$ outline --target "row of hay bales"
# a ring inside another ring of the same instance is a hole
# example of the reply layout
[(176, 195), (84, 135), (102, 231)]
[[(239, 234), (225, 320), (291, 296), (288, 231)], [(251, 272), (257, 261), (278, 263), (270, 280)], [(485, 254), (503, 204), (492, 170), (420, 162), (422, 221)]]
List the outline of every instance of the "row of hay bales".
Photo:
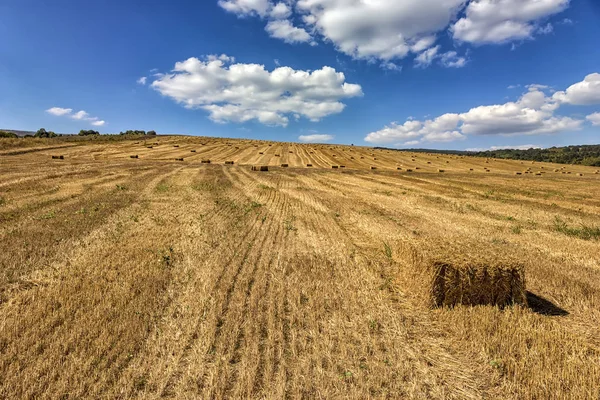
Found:
[(461, 305), (492, 305), (503, 307), (514, 304), (527, 305), (525, 278), (525, 268), (516, 255), (519, 251), (513, 251), (492, 243), (462, 240), (430, 239), (426, 240), (404, 241), (397, 244), (397, 255), (398, 265), (397, 280), (398, 288), (417, 303), (432, 308)]

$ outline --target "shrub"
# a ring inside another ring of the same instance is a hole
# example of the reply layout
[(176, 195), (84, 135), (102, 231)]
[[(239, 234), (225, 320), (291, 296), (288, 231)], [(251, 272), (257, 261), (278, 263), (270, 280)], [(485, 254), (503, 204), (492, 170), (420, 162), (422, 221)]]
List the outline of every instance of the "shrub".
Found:
[(18, 136), (12, 132), (0, 131), (0, 138), (18, 138)]

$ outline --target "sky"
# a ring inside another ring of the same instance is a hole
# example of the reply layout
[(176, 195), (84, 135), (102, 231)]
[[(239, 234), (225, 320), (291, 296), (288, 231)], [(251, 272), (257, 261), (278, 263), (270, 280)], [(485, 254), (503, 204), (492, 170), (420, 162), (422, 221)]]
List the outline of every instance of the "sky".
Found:
[(0, 5), (0, 129), (35, 130), (42, 128), (62, 133), (75, 133), (82, 129), (94, 129), (107, 134), (132, 129), (155, 130), (160, 134), (180, 134), (302, 142), (321, 142), (402, 148), (465, 149), (527, 148), (600, 143), (600, 1), (596, 0), (64, 0), (1, 0)]

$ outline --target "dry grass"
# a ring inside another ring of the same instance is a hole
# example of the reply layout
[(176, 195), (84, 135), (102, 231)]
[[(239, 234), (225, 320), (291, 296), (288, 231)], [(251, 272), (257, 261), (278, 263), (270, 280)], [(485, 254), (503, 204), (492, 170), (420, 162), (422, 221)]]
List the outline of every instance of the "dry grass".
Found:
[[(308, 145), (211, 138), (159, 137), (152, 141), (100, 141), (65, 143), (47, 140), (0, 145), (0, 398), (284, 398), (591, 399), (600, 398), (600, 234), (600, 183), (594, 169), (569, 165), (570, 175), (549, 172), (562, 166), (534, 163), (547, 174), (514, 176), (525, 168), (519, 161), (491, 160), (492, 172), (484, 172), (485, 159), (390, 152), (359, 147)], [(425, 299), (436, 299), (431, 290), (441, 264), (446, 266), (443, 303), (454, 307), (426, 307)], [(526, 289), (502, 275), (526, 271)], [(269, 174), (252, 173), (249, 165), (269, 166)], [(65, 161), (49, 162), (59, 145)], [(411, 174), (396, 170), (398, 166), (415, 171)], [(345, 170), (330, 170), (334, 161)], [(415, 280), (420, 272), (430, 281)], [(500, 284), (491, 284), (495, 273)]]

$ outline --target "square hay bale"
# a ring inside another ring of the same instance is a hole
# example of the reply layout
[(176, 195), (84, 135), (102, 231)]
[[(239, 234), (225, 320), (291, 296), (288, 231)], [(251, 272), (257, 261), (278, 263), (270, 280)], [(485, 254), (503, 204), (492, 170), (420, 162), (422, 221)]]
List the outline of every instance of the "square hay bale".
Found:
[(401, 167), (397, 167), (397, 170), (402, 170), (402, 168)]
[(473, 168), (469, 168), (469, 171), (473, 171), (474, 169)]
[(64, 156), (62, 155), (54, 155), (53, 154), (52, 159), (59, 159), (63, 160), (64, 158)]
[(259, 155), (263, 155), (265, 153), (263, 152), (259, 152)]
[(370, 168), (371, 170), (375, 170), (378, 168), (374, 166), (371, 166)]
[(293, 154), (293, 151), (289, 151), (290, 154)]
[(282, 167), (286, 168), (287, 166), (288, 168), (288, 164), (286, 163), (282, 163), (281, 166)]
[(307, 166), (305, 167), (312, 167), (313, 165), (309, 163), (305, 165)]
[(234, 163), (234, 161), (225, 161), (225, 165), (233, 165)]
[(446, 171), (443, 169), (438, 169), (439, 174), (440, 173), (444, 173)]
[(138, 159), (139, 158), (138, 155), (130, 155), (130, 158), (134, 159)]
[(427, 164), (431, 164), (430, 160), (429, 162), (428, 160)]
[(347, 166), (343, 165), (340, 165), (339, 168), (344, 168)]
[(196, 150), (194, 149), (193, 150), (189, 150), (191, 151), (189, 152), (196, 153)]
[(522, 175), (522, 173), (520, 172), (515, 172), (515, 175)]
[(268, 171), (268, 166), (252, 166), (251, 170), (254, 171)]
[(177, 148), (179, 147), (179, 145), (175, 145), (172, 147)]
[(184, 159), (182, 158), (175, 158), (176, 161), (184, 161)]
[(332, 165), (331, 168), (333, 169), (337, 169), (340, 167), (337, 165)]
[(406, 172), (413, 172), (413, 170), (411, 169), (406, 169)]
[(153, 149), (153, 146), (147, 146), (148, 149)]
[(275, 154), (275, 157), (280, 157), (280, 154)]
[(203, 159), (205, 160), (201, 160), (201, 163), (210, 164), (211, 162), (211, 160), (207, 159)]
[(519, 251), (508, 251), (500, 245), (474, 240), (439, 238), (440, 239), (420, 240), (410, 243), (404, 242), (399, 245), (400, 264), (397, 278), (400, 290), (405, 290), (408, 294), (412, 294), (415, 301), (431, 308), (443, 307), (488, 305), (504, 307), (515, 304), (527, 305), (525, 281), (525, 268), (515, 255)]

